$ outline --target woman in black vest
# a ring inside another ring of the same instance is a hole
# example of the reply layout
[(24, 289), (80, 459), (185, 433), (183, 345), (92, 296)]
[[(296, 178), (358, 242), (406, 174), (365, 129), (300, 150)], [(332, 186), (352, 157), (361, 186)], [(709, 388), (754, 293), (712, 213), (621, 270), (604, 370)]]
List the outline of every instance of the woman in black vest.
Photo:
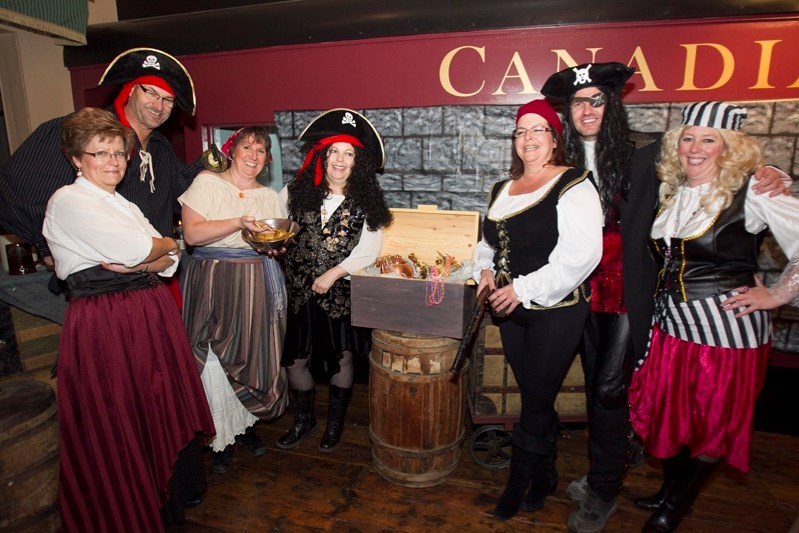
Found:
[(328, 422), (319, 446), (321, 452), (331, 452), (338, 448), (343, 430), (343, 419), (352, 390), (353, 376), (353, 356), (364, 343), (366, 332), (352, 326), (350, 320), (350, 274), (371, 264), (379, 254), (383, 230), (392, 220), (375, 172), (384, 165), (385, 157), (381, 138), (371, 123), (361, 114), (349, 109), (332, 109), (316, 117), (298, 137), (307, 143), (307, 155), (296, 178), (281, 191), (281, 199), (286, 203), (288, 216), (299, 224), (300, 230), (286, 253), (286, 282), (289, 300), (286, 334), (281, 364), (287, 368), (294, 424), (286, 434), (278, 439), (276, 445), (284, 449), (294, 448), (317, 427), (314, 409), (314, 379), (310, 369), (312, 358), (316, 367), (323, 367), (330, 375)]
[(494, 517), (505, 521), (520, 510), (534, 511), (543, 507), (545, 498), (555, 490), (559, 479), (555, 468), (557, 420), (553, 402), (573, 358), (589, 312), (589, 287), (584, 283), (598, 263), (601, 255), (602, 213), (598, 195), (588, 171), (566, 167), (561, 137), (563, 124), (546, 100), (535, 100), (518, 109), (513, 138), (512, 162), (509, 179), (494, 185), (483, 227), (483, 239), (478, 245), (476, 264), (480, 270), (478, 292), (486, 285), (493, 290), (489, 300), (493, 313), (502, 317), (499, 325), (504, 351), (520, 389), (522, 402), (520, 419), (513, 432), (513, 448), (509, 480), (494, 512)]
[[(655, 496), (637, 499), (636, 504), (656, 510), (644, 527), (644, 531), (673, 531), (693, 504), (701, 487), (722, 459), (741, 471), (748, 471), (754, 405), (764, 380), (771, 343), (770, 310), (797, 298), (799, 294), (799, 199), (783, 196), (756, 195), (749, 177), (762, 161), (757, 140), (739, 131), (747, 113), (742, 107), (720, 102), (698, 102), (684, 108), (682, 124), (665, 135), (658, 170), (662, 183), (660, 190), (661, 209), (650, 232), (657, 252), (663, 259), (656, 299), (656, 315), (648, 355), (639, 362), (629, 391), (632, 424), (652, 455), (664, 460), (664, 484)], [(755, 276), (759, 245), (768, 227), (791, 261), (776, 285), (766, 289)]]

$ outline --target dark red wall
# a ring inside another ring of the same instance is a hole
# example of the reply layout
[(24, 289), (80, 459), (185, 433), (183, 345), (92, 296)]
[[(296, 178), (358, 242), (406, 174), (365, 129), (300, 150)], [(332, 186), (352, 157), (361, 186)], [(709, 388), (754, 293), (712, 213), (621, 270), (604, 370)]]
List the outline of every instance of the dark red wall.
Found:
[[(799, 61), (794, 51), (799, 48), (799, 16), (757, 18), (552, 27), (455, 33), (275, 47), (179, 57), (194, 78), (198, 103), (196, 117), (182, 117), (178, 120), (185, 128), (186, 155), (193, 159), (201, 150), (203, 126), (273, 123), (275, 110), (317, 110), (335, 107), (349, 107), (357, 109), (454, 105), (495, 105), (518, 104), (540, 96), (538, 90), (551, 73), (577, 62), (618, 61), (634, 66), (639, 71), (631, 80), (627, 102), (689, 101), (710, 99), (743, 100), (774, 100), (799, 98)], [(71, 69), (76, 106), (99, 105), (111, 94), (108, 89), (95, 87), (105, 65)], [(442, 65), (449, 54), (453, 59), (442, 82)]]

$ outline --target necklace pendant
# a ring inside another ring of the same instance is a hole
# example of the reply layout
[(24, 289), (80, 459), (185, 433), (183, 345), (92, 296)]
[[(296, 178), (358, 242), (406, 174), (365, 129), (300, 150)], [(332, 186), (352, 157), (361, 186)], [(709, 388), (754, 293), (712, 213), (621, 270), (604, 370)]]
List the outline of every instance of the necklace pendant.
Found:
[(243, 199), (245, 198), (245, 194), (243, 192), (239, 192), (239, 196), (242, 200)]

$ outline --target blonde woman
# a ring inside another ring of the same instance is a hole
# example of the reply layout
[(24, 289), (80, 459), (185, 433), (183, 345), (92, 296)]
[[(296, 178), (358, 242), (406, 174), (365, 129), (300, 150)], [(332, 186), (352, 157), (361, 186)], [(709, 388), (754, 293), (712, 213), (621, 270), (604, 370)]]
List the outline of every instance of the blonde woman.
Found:
[[(757, 141), (740, 130), (747, 113), (743, 107), (721, 102), (698, 102), (684, 108), (682, 124), (665, 135), (658, 173), (663, 182), (660, 191), (661, 208), (650, 234), (663, 261), (656, 298), (656, 315), (648, 354), (638, 364), (630, 390), (631, 418), (635, 431), (643, 438), (650, 453), (663, 460), (665, 482), (657, 495), (636, 502), (658, 504), (644, 528), (646, 532), (673, 531), (692, 506), (702, 486), (722, 459), (741, 471), (748, 471), (754, 405), (763, 383), (771, 344), (770, 310), (799, 296), (799, 198), (754, 194), (750, 177), (762, 161)], [(755, 276), (759, 245), (768, 227), (791, 261), (778, 282), (767, 289)]]

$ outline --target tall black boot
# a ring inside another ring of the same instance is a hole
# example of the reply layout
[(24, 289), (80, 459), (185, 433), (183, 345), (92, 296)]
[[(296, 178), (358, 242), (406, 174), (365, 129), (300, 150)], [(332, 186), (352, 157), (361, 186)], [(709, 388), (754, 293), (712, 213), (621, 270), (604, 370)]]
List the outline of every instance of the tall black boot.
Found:
[(528, 512), (534, 512), (543, 508), (546, 497), (555, 492), (559, 481), (559, 476), (556, 468), (557, 450), (556, 443), (557, 427), (546, 437), (548, 450), (546, 454), (537, 457), (530, 480), (530, 486), (520, 506), (521, 510)]
[(691, 460), (686, 449), (682, 448), (678, 455), (667, 459), (661, 460), (664, 479), (660, 489), (654, 495), (636, 498), (634, 500), (635, 505), (640, 508), (654, 511), (661, 506), (686, 468), (690, 468), (691, 464)]
[(344, 424), (344, 418), (348, 404), (352, 394), (352, 388), (341, 388), (334, 385), (329, 385), (329, 398), (327, 426), (319, 446), (319, 450), (323, 452), (334, 452), (339, 446)]
[(679, 478), (664, 501), (650, 517), (642, 529), (642, 533), (669, 533), (675, 531), (683, 517), (688, 513), (696, 499), (702, 486), (715, 470), (719, 462), (708, 462), (697, 459), (690, 459), (690, 467), (680, 474)]
[(512, 452), (509, 477), (504, 490), (496, 506), (493, 514), (494, 518), (501, 521), (506, 520), (516, 515), (521, 505), (526, 489), (541, 453), (535, 454), (537, 448), (534, 436), (530, 435), (517, 425), (513, 430), (512, 439)]
[(288, 449), (295, 448), (301, 441), (304, 438), (315, 431), (318, 425), (316, 419), (314, 411), (314, 402), (315, 392), (313, 388), (307, 391), (302, 391), (291, 389), (289, 391), (291, 404), (294, 416), (294, 425), (290, 428), (288, 432), (276, 441), (276, 446), (282, 449)]

